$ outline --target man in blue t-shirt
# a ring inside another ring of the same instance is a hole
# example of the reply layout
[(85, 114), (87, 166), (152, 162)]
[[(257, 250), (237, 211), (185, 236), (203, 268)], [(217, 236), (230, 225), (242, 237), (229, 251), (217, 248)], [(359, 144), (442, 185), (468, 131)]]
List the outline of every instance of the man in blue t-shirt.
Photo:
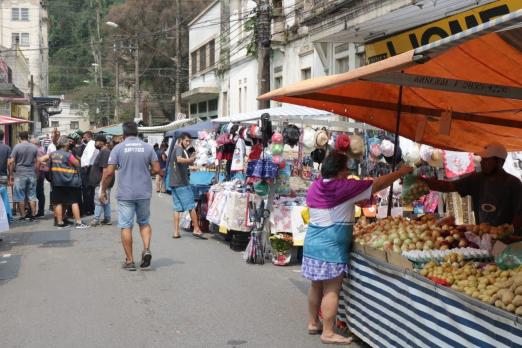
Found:
[(118, 201), (118, 224), (121, 229), (122, 242), (126, 257), (123, 268), (130, 271), (135, 271), (136, 267), (133, 260), (132, 245), (132, 230), (135, 215), (139, 227), (144, 246), (140, 268), (146, 268), (150, 266), (152, 256), (150, 250), (151, 230), (150, 221), (150, 201), (152, 193), (152, 186), (151, 175), (159, 174), (163, 175), (158, 159), (151, 145), (142, 141), (137, 137), (138, 133), (137, 125), (133, 122), (126, 122), (122, 125), (124, 138), (123, 142), (114, 147), (110, 155), (107, 167), (103, 174), (99, 198), (102, 203), (107, 200), (106, 190), (110, 185), (117, 168), (118, 171), (117, 179), (118, 188), (116, 197)]

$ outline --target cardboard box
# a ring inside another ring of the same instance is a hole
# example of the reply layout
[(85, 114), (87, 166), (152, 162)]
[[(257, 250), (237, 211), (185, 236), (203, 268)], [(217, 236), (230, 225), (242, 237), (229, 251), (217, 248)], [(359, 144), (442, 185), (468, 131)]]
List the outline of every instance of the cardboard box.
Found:
[(411, 270), (413, 269), (413, 265), (411, 261), (410, 261), (405, 257), (400, 254), (396, 253), (392, 251), (388, 251), (386, 254), (387, 259), (388, 263), (401, 268), (403, 269), (407, 269)]
[(373, 248), (369, 246), (365, 246), (364, 248), (365, 250), (365, 254), (378, 260), (382, 261), (387, 262), (387, 258), (386, 253), (385, 251), (378, 250)]

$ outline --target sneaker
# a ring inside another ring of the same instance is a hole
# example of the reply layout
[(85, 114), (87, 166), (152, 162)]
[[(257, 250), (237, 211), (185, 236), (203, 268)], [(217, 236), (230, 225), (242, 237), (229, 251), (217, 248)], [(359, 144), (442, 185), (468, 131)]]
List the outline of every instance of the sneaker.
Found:
[(55, 226), (59, 229), (61, 229), (66, 227), (68, 226), (64, 223), (60, 223), (62, 224), (55, 223)]
[(141, 268), (146, 268), (150, 267), (152, 255), (149, 249), (147, 249), (143, 251), (142, 256), (142, 261), (140, 267)]
[(82, 222), (78, 223), (75, 223), (74, 227), (77, 229), (85, 229), (90, 227), (90, 226), (85, 224)]
[(101, 223), (103, 225), (112, 225), (112, 222), (109, 220), (102, 220)]
[(122, 266), (122, 269), (129, 271), (135, 271), (137, 270), (136, 266), (134, 262), (127, 262), (125, 261)]
[(95, 227), (100, 226), (100, 222), (97, 220), (95, 219), (91, 221), (89, 225), (92, 227)]

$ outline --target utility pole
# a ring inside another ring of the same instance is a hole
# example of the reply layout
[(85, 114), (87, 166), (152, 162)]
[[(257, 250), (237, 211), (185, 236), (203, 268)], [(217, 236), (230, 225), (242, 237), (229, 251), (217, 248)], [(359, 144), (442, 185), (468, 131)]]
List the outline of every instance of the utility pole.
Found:
[[(257, 0), (257, 43), (258, 65), (258, 94), (260, 95), (270, 91), (270, 66), (271, 44), (271, 14), (269, 2), (268, 0)], [(260, 100), (258, 103), (258, 109), (265, 109), (270, 107), (270, 101), (266, 100)]]
[(100, 5), (98, 1), (96, 9), (97, 27), (97, 45), (98, 63), (97, 61), (98, 67), (99, 77), (100, 83), (100, 87), (103, 88), (104, 87), (103, 78), (102, 60), (101, 43), (102, 41), (100, 31)]
[(114, 119), (115, 123), (119, 123), (119, 57), (117, 53), (118, 53), (116, 49), (116, 44), (114, 44), (113, 49), (114, 47), (115, 65), (115, 98), (114, 115)]
[(135, 86), (134, 90), (135, 102), (135, 119), (139, 119), (140, 118), (139, 113), (140, 115), (140, 101), (139, 80), (139, 53), (138, 34), (135, 34)]
[(177, 115), (182, 112), (181, 107), (181, 56), (180, 40), (181, 32), (181, 11), (180, 0), (176, 0), (176, 66), (175, 97), (175, 112), (176, 116), (175, 119), (177, 119)]

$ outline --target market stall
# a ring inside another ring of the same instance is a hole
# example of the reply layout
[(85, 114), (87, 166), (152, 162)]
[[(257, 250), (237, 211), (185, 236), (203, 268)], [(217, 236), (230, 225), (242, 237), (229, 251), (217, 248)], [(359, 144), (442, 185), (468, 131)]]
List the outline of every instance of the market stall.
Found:
[[(351, 329), (370, 345), (386, 347), (391, 346), (492, 346), (521, 346), (521, 333), (522, 297), (518, 288), (522, 279), (522, 266), (518, 263), (498, 267), (480, 256), (484, 253), (491, 256), (495, 248), (501, 248), (502, 244), (486, 242), (492, 239), (501, 239), (498, 227), (480, 226), (456, 226), (452, 223), (428, 228), (429, 224), (389, 220), (383, 223), (391, 226), (392, 234), (382, 235), (382, 222), (371, 224), (369, 238), (356, 238), (356, 251), (353, 255), (353, 266), (343, 286), (346, 305), (340, 311), (351, 325)], [(492, 141), (500, 142), (510, 151), (520, 151), (522, 147), (522, 122), (519, 115), (522, 108), (522, 46), (521, 10), (471, 29), (385, 60), (343, 74), (304, 81), (263, 95), (259, 99), (271, 99), (331, 111), (440, 149), (457, 151), (478, 152)], [(460, 242), (465, 240), (476, 245), (479, 251), (460, 250)], [(398, 140), (396, 136), (393, 163), (397, 164)], [(412, 273), (415, 267), (419, 275)], [(510, 251), (508, 246), (502, 253)]]

